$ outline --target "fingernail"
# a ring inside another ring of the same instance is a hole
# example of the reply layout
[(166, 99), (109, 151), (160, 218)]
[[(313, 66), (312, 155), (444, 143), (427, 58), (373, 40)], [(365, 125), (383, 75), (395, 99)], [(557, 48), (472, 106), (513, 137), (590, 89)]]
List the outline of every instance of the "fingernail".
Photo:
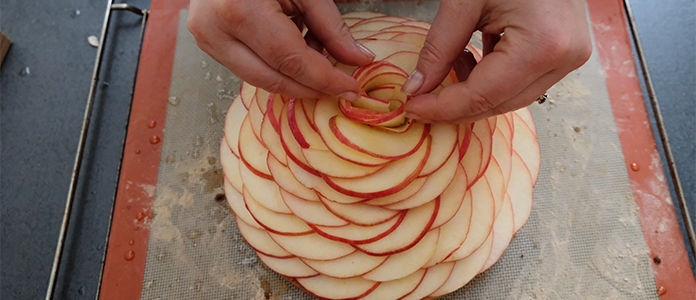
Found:
[(338, 95), (339, 98), (342, 98), (348, 101), (353, 102), (358, 100), (359, 99), (359, 95), (357, 93), (350, 91), (346, 92), (343, 92), (339, 94)]
[(372, 58), (373, 60), (376, 56), (376, 54), (369, 49), (367, 47), (356, 41), (355, 43), (358, 48), (366, 55)]
[(409, 112), (406, 112), (405, 115), (406, 118), (413, 119), (419, 119), (422, 117), (417, 114)]
[(409, 96), (412, 95), (422, 86), (424, 77), (422, 73), (421, 74), (418, 70), (414, 70), (409, 77), (404, 83), (402, 87), (401, 92)]

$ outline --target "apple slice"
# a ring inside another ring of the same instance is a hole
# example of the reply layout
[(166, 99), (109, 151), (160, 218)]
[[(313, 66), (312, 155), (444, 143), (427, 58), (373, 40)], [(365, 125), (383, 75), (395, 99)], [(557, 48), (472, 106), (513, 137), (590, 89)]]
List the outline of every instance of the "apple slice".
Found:
[(355, 12), (351, 12), (341, 15), (344, 19), (349, 18), (353, 18), (364, 19), (385, 16), (385, 14), (377, 12), (369, 11), (356, 11)]
[(418, 20), (408, 20), (410, 21), (403, 22), (400, 24), (404, 25), (420, 27), (428, 30), (431, 28), (431, 24), (427, 22)]
[[(257, 97), (254, 97), (250, 105), (249, 110), (247, 116), (250, 120), (250, 125), (253, 133), (260, 141), (260, 135), (261, 125), (263, 120), (264, 114), (260, 109), (257, 103), (258, 102)], [(264, 101), (268, 101), (265, 98)]]
[(384, 20), (384, 21), (380, 20), (366, 19), (357, 23), (350, 28), (351, 31), (359, 31), (364, 30), (379, 31), (385, 28), (400, 25), (400, 23), (391, 21)]
[(261, 261), (274, 271), (284, 276), (298, 278), (302, 278), (314, 276), (319, 275), (319, 273), (312, 269), (302, 262), (299, 258), (295, 257), (289, 258), (276, 258), (269, 256), (262, 254), (264, 253), (257, 252), (257, 255)]
[(309, 149), (302, 149), (302, 152), (307, 161), (308, 165), (322, 174), (333, 177), (340, 178), (356, 178), (368, 176), (373, 174), (385, 167), (383, 166), (362, 166), (351, 163), (337, 156), (332, 152), (328, 150), (320, 150), (308, 148)]
[(443, 261), (448, 257), (463, 244), (467, 237), (472, 216), (472, 200), (471, 193), (469, 190), (463, 198), (463, 202), (459, 209), (451, 220), (439, 227), (441, 236), (437, 242), (437, 246), (435, 251), (424, 265), (424, 267), (431, 267)]
[(239, 168), (239, 159), (232, 153), (230, 149), (227, 145), (225, 136), (223, 138), (221, 143), (220, 156), (220, 162), (222, 166), (224, 176), (229, 180), (231, 185), (238, 193), (242, 193), (243, 184), (240, 173)]
[(287, 156), (280, 140), (279, 132), (274, 127), (272, 119), (269, 114), (265, 114), (261, 127), (261, 140), (271, 154), (283, 164), (287, 166)]
[(430, 152), (431, 144), (431, 138), (428, 136), (423, 147), (419, 147), (417, 151), (412, 155), (400, 159), (389, 164), (375, 173), (368, 176), (356, 178), (340, 178), (332, 177), (322, 174), (322, 177), (329, 186), (340, 193), (354, 197), (369, 198), (379, 197), (394, 194), (405, 187), (417, 177), (424, 165)]
[(401, 300), (419, 300), (424, 298), (432, 293), (445, 283), (445, 282), (449, 277), (454, 267), (455, 262), (448, 262), (446, 263), (442, 263), (432, 267), (426, 269), (426, 273), (424, 277), (416, 289)]
[(369, 205), (361, 203), (345, 204), (331, 201), (322, 195), (319, 196), (320, 200), (325, 207), (336, 216), (353, 224), (364, 226), (372, 226), (386, 222), (396, 217), (402, 211), (398, 210), (393, 210)]
[(440, 200), (436, 199), (421, 206), (409, 210), (401, 223), (405, 225), (400, 226), (390, 234), (383, 238), (375, 242), (356, 246), (359, 250), (371, 255), (387, 255), (399, 253), (407, 250), (415, 245), (425, 236), (435, 219), (439, 209), (440, 204)]
[(537, 134), (535, 125), (532, 114), (528, 107), (525, 107), (514, 111), (514, 114), (517, 114), (517, 117), (521, 118), (521, 119), (533, 133), (536, 138)]
[[(450, 184), (440, 196), (441, 202), (441, 207), (437, 217), (432, 226), (432, 228), (438, 227), (450, 221), (460, 209), (461, 205), (466, 202), (466, 198), (469, 193), (466, 186), (466, 174), (460, 164), (456, 164), (458, 168), (454, 178)], [(471, 210), (471, 201), (469, 200), (468, 204), (469, 208), (467, 209)]]
[[(395, 41), (387, 40), (374, 40), (360, 39), (362, 40), (357, 40), (369, 49), (376, 55), (374, 61), (379, 61), (396, 52), (403, 51), (413, 52), (420, 53), (420, 48), (414, 45), (404, 42)], [(399, 29), (395, 27), (395, 31)], [(404, 71), (408, 71), (405, 68)]]
[(515, 126), (515, 134), (513, 138), (512, 147), (518, 154), (527, 167), (532, 178), (532, 184), (536, 184), (539, 172), (540, 162), (541, 161), (539, 144), (538, 143), (535, 132), (533, 124), (531, 126), (524, 122), (522, 118), (517, 115), (513, 115), (513, 119)]
[(429, 135), (432, 137), (432, 149), (429, 158), (419, 176), (426, 176), (431, 174), (440, 168), (454, 152), (457, 145), (457, 141), (459, 126), (441, 123), (431, 124)]
[(273, 179), (266, 163), (269, 150), (262, 145), (252, 130), (250, 118), (248, 114), (240, 129), (239, 142), (239, 146), (240, 160), (256, 175), (269, 180)]
[(494, 218), (496, 218), (502, 209), (502, 203), (504, 202), (505, 194), (507, 189), (507, 185), (504, 179), (503, 173), (498, 164), (497, 159), (493, 157), (487, 170), (484, 176), (486, 178), (491, 190), (493, 197), (495, 205), (495, 214)]
[(242, 194), (238, 192), (234, 189), (229, 181), (225, 178), (224, 182), (224, 186), (225, 194), (227, 201), (235, 215), (249, 225), (258, 229), (263, 229), (263, 227), (259, 224), (256, 221), (251, 215), (247, 209)]
[(450, 157), (444, 165), (434, 173), (427, 177), (427, 179), (423, 187), (414, 195), (402, 201), (385, 206), (386, 208), (393, 209), (407, 209), (421, 205), (435, 198), (443, 192), (452, 183), (454, 178), (455, 178), (458, 166), (456, 155), (451, 155)]
[(244, 187), (248, 189), (251, 196), (259, 202), (263, 206), (266, 208), (281, 214), (290, 214), (291, 212), (287, 206), (286, 206), (281, 197), (279, 187), (275, 182), (258, 176), (249, 170), (245, 164), (239, 164), (241, 177), (244, 183)]
[(417, 61), (418, 61), (419, 53), (410, 51), (398, 51), (393, 53), (383, 59), (383, 61), (388, 62), (402, 69), (405, 73), (410, 74), (415, 70)]
[(399, 299), (409, 294), (415, 290), (423, 279), (426, 272), (426, 270), (422, 269), (416, 271), (405, 277), (390, 281), (383, 282), (373, 291), (365, 297), (360, 299), (365, 300), (376, 299), (374, 300), (393, 299)]
[(396, 159), (403, 158), (412, 154), (420, 148), (426, 138), (430, 133), (430, 124), (415, 122), (408, 131), (397, 134), (377, 129), (367, 125), (352, 121), (345, 117), (341, 116), (334, 116), (329, 121), (329, 125), (332, 132), (340, 142), (354, 149), (372, 156), (387, 159)]
[(467, 151), (471, 141), (473, 135), (472, 132), (472, 124), (467, 124), (463, 123), (459, 125), (458, 137), (459, 155), (460, 162), (464, 155)]
[(353, 197), (338, 192), (333, 189), (326, 183), (322, 177), (316, 176), (308, 172), (292, 160), (288, 160), (288, 166), (293, 175), (297, 180), (299, 182), (306, 187), (314, 190), (328, 199), (333, 202), (346, 204), (362, 202), (366, 199), (363, 198)]
[(405, 42), (421, 48), (424, 46), (426, 35), (419, 32), (406, 32), (395, 36), (391, 38), (391, 40)]
[(495, 208), (493, 196), (487, 179), (484, 177), (470, 189), (472, 200), (472, 215), (468, 233), (466, 238), (461, 246), (448, 257), (445, 261), (453, 261), (462, 259), (468, 257), (484, 243), (492, 230), (495, 217)]
[(321, 275), (307, 278), (298, 278), (297, 280), (298, 284), (314, 296), (325, 299), (356, 299), (364, 297), (368, 295), (380, 285), (380, 282), (376, 282), (357, 277), (346, 279), (339, 279)]
[(243, 106), (244, 106), (246, 110), (248, 110), (256, 94), (257, 88), (245, 82), (242, 82), (241, 88), (238, 96), (239, 96)]
[(246, 206), (249, 212), (259, 225), (268, 231), (276, 234), (285, 235), (303, 235), (310, 234), (314, 232), (303, 220), (292, 214), (280, 214), (272, 211), (262, 206), (248, 193), (248, 189), (245, 188), (243, 193)]
[(329, 239), (351, 244), (361, 244), (370, 243), (378, 240), (391, 233), (400, 225), (404, 218), (406, 212), (402, 212), (399, 216), (391, 219), (383, 223), (370, 226), (362, 226), (351, 224), (338, 227), (318, 226), (310, 225), (317, 233)]
[(387, 196), (375, 198), (365, 201), (365, 204), (376, 206), (384, 206), (399, 202), (411, 197), (420, 191), (426, 182), (429, 177), (422, 177), (416, 179), (409, 184), (405, 188), (394, 194)]
[(491, 231), (483, 244), (475, 252), (465, 259), (459, 260), (456, 262), (454, 268), (446, 282), (434, 292), (429, 295), (431, 297), (438, 297), (456, 290), (462, 287), (474, 277), (485, 263), (491, 251), (493, 242), (493, 232)]
[(226, 139), (229, 144), (231, 150), (238, 158), (239, 154), (239, 147), (238, 143), (239, 139), (239, 135), (242, 124), (248, 112), (243, 103), (240, 96), (234, 99), (231, 106), (228, 111), (226, 115), (226, 119), (224, 127), (224, 134)]
[(269, 256), (279, 258), (290, 258), (294, 256), (289, 252), (280, 247), (269, 235), (265, 230), (255, 228), (239, 218), (235, 218), (236, 222), (240, 232), (244, 238), (249, 244), (255, 250)]
[(383, 29), (386, 31), (398, 31), (408, 33), (417, 33), (425, 35), (427, 35), (429, 30), (418, 26), (404, 25), (399, 25), (397, 26), (387, 27)]
[(267, 234), (281, 247), (287, 251), (298, 257), (316, 260), (331, 260), (346, 256), (356, 251), (352, 246), (325, 238), (315, 233), (304, 235), (293, 236), (281, 235), (270, 232)]
[[(472, 130), (472, 135), (469, 146), (465, 153), (461, 159), (461, 163), (466, 172), (470, 187), (481, 177), (483, 173), (481, 169), (484, 164), (483, 160), (488, 160), (490, 159), (491, 143), (492, 132), (486, 120), (474, 122)], [(487, 167), (488, 162), (486, 161), (485, 166)]]
[(356, 250), (355, 252), (346, 256), (332, 260), (321, 260), (301, 259), (305, 264), (324, 275), (336, 278), (349, 278), (363, 275), (380, 266), (389, 256), (372, 256)]
[[(383, 40), (389, 40), (393, 38), (393, 37), (397, 35), (402, 34), (401, 32), (396, 32), (394, 31), (390, 32), (380, 31), (376, 31), (374, 34), (367, 36), (364, 37), (365, 38)], [(362, 38), (364, 38), (363, 37), (359, 37)], [(360, 31), (363, 32), (365, 31)]]
[(276, 183), (282, 189), (298, 197), (309, 200), (318, 201), (318, 198), (315, 191), (312, 190), (301, 184), (294, 176), (288, 167), (284, 165), (277, 159), (273, 155), (269, 155), (267, 163), (272, 175)]
[(296, 196), (282, 189), (281, 190), (281, 195), (286, 204), (295, 215), (309, 224), (328, 226), (344, 226), (349, 224), (349, 222), (337, 217), (327, 210), (321, 202), (317, 201), (310, 201)]
[(491, 252), (483, 267), (478, 271), (481, 273), (489, 268), (502, 257), (503, 254), (510, 242), (514, 233), (514, 218), (512, 205), (509, 197), (508, 196), (503, 204), (503, 209), (494, 223), (493, 234), (493, 243)]
[(440, 234), (440, 228), (429, 231), (416, 245), (405, 251), (390, 255), (386, 261), (374, 270), (362, 276), (363, 278), (382, 282), (395, 280), (406, 277), (410, 274), (416, 272), (425, 264), (436, 249), (438, 238)]
[(513, 152), (512, 163), (513, 170), (507, 190), (507, 194), (509, 195), (514, 215), (514, 232), (517, 232), (526, 222), (531, 214), (533, 199), (533, 183), (531, 175), (526, 166), (517, 152)]

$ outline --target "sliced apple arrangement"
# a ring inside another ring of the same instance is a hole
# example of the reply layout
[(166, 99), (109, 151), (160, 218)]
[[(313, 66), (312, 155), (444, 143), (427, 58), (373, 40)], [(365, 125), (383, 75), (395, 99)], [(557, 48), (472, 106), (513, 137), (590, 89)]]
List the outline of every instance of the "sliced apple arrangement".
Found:
[[(228, 111), (221, 151), (227, 200), (235, 214), (240, 232), (266, 265), (317, 297), (329, 299), (417, 299), (440, 296), (457, 290), (500, 258), (514, 235), (528, 219), (532, 205), (532, 189), (539, 173), (540, 155), (532, 116), (527, 108), (468, 124), (424, 124), (405, 118), (402, 108), (408, 97), (401, 93), (401, 86), (415, 66), (430, 24), (423, 21), (368, 12), (343, 15), (355, 38), (377, 55), (374, 63), (359, 68), (343, 65), (330, 58), (334, 65), (354, 75), (363, 90), (362, 97), (355, 103), (328, 96), (318, 99), (292, 99), (244, 84)], [(458, 80), (452, 72), (434, 93)], [(481, 56), (479, 50), (468, 46), (478, 60)]]

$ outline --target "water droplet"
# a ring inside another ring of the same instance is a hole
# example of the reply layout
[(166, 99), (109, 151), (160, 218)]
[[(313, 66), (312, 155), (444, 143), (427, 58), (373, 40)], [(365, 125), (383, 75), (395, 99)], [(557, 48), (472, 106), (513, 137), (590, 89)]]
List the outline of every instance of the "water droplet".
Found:
[(214, 165), (217, 161), (218, 160), (214, 157), (208, 157), (208, 159), (207, 159), (209, 164), (212, 165)]
[(85, 292), (85, 286), (81, 286), (78, 290), (77, 292), (79, 295), (83, 295)]
[(147, 126), (149, 127), (147, 128), (152, 128), (156, 127), (157, 123), (155, 120), (151, 120), (152, 121), (149, 121)]
[(206, 74), (204, 76), (204, 80), (209, 80), (213, 77), (212, 76), (210, 72), (206, 72)]
[(151, 221), (153, 219), (155, 215), (153, 211), (148, 211), (147, 210), (146, 215)]
[(144, 219), (146, 215), (142, 212), (138, 212), (136, 215), (136, 219), (139, 221), (143, 221), (143, 219)]
[(139, 230), (141, 228), (139, 226), (135, 225), (134, 228), (135, 231)]
[(191, 156), (194, 158), (199, 158), (200, 156), (200, 152), (198, 150), (194, 150)]
[(143, 288), (145, 289), (149, 289), (152, 285), (154, 282), (155, 281), (151, 280), (149, 281), (148, 281), (143, 284)]
[(173, 96), (169, 97), (168, 101), (170, 105), (175, 106), (179, 105), (180, 101), (176, 96)]
[(657, 290), (658, 295), (661, 296), (666, 294), (667, 293), (667, 289), (663, 286), (659, 286)]
[(130, 240), (129, 243), (129, 245), (134, 245), (135, 241), (134, 243), (134, 240)]
[(170, 154), (165, 157), (165, 163), (172, 163), (176, 161), (174, 156)]
[(640, 170), (640, 166), (636, 163), (631, 163), (631, 165), (630, 166), (633, 171), (637, 171), (636, 172)]
[(120, 247), (121, 245), (122, 244), (118, 243), (117, 242), (116, 247)]
[(206, 68), (208, 65), (209, 64), (205, 61), (202, 61), (201, 64), (201, 68)]
[(135, 252), (132, 250), (130, 250), (125, 253), (124, 258), (126, 261), (130, 261), (134, 259), (135, 255)]
[(93, 47), (99, 47), (99, 40), (96, 36), (92, 35), (88, 37), (88, 43)]
[(149, 142), (152, 144), (156, 144), (160, 142), (160, 138), (158, 136), (154, 135), (149, 138)]
[(81, 11), (78, 9), (74, 10), (71, 14), (70, 17), (74, 19), (75, 18), (81, 14)]
[(134, 154), (139, 154), (142, 152), (138, 149), (137, 148), (134, 152), (136, 153)]
[(20, 70), (19, 75), (22, 76), (26, 76), (30, 74), (30, 68), (27, 66), (26, 66)]
[(190, 231), (186, 234), (186, 237), (192, 240), (194, 240), (202, 236), (202, 232), (199, 230), (195, 229)]

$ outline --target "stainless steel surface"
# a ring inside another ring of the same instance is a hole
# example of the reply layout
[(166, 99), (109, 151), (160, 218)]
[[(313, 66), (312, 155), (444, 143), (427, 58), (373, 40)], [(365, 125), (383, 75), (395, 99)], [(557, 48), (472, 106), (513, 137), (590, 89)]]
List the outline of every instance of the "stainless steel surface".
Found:
[(647, 91), (661, 141), (662, 145), (680, 209), (685, 225), (692, 255), (696, 256), (696, 235), (690, 215), (682, 185), (678, 172), (676, 164), (667, 133), (660, 107), (648, 67), (633, 15), (629, 0), (624, 0), (624, 4), (629, 26), (642, 72)]
[(113, 0), (108, 0), (104, 19), (96, 58), (90, 87), (83, 120), (71, 178), (66, 203), (53, 262), (45, 298), (47, 300), (53, 299), (57, 277), (63, 253), (64, 246), (66, 238), (66, 233), (68, 228), (77, 186), (85, 148), (85, 143), (89, 129), (91, 118), (92, 110), (102, 64), (102, 57), (104, 53), (104, 42), (106, 39), (112, 10), (126, 9), (132, 11), (129, 7), (135, 9), (138, 14), (143, 15), (145, 11), (136, 9), (130, 6), (119, 5), (116, 9), (113, 6)]

